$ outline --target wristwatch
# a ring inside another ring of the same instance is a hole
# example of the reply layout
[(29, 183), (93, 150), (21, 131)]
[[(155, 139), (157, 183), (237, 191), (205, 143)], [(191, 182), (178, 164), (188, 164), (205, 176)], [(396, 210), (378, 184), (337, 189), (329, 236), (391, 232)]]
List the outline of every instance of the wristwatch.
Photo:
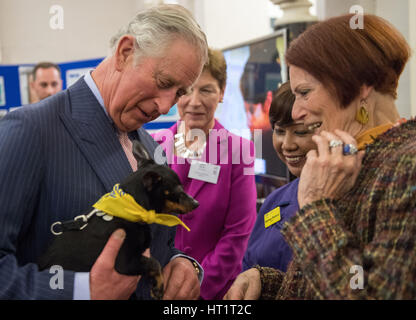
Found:
[(199, 278), (200, 272), (201, 272), (199, 267), (197, 263), (193, 260), (190, 260), (192, 263)]

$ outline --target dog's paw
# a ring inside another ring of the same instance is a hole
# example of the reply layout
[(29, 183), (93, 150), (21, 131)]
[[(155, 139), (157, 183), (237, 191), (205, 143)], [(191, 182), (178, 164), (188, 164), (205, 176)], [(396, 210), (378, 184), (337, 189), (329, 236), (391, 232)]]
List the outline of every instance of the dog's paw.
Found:
[(156, 300), (162, 300), (164, 292), (163, 280), (161, 279), (155, 279), (155, 283), (152, 287), (151, 292), (151, 297)]
[(164, 290), (163, 277), (160, 265), (156, 260), (153, 260), (152, 267), (149, 271), (148, 276), (150, 280), (151, 286), (151, 294), (152, 298), (156, 300), (160, 300), (163, 298)]

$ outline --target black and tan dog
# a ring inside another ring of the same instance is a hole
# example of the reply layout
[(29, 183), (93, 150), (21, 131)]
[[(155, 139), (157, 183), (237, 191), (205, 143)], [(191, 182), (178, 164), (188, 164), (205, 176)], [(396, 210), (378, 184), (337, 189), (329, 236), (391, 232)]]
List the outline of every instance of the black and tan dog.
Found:
[[(142, 256), (143, 251), (151, 246), (151, 234), (149, 224), (141, 222), (132, 222), (115, 216), (111, 216), (95, 209), (88, 214), (76, 217), (73, 221), (63, 222), (56, 222), (52, 227), (52, 232), (56, 235), (47, 251), (37, 260), (40, 271), (59, 264), (63, 269), (78, 272), (89, 272), (105, 245), (111, 234), (117, 229), (121, 228), (126, 231), (126, 237), (117, 257), (115, 267), (119, 273), (127, 275), (142, 275), (149, 278), (152, 286), (151, 294), (154, 298), (159, 299), (163, 296), (163, 284), (160, 263), (154, 259)], [(187, 213), (198, 207), (198, 202), (185, 193), (178, 177), (175, 172), (166, 166), (156, 164), (149, 156), (145, 149), (137, 140), (133, 142), (133, 153), (138, 163), (138, 170), (125, 179), (118, 187), (124, 193), (131, 195), (138, 204), (147, 211), (153, 210), (157, 213)]]

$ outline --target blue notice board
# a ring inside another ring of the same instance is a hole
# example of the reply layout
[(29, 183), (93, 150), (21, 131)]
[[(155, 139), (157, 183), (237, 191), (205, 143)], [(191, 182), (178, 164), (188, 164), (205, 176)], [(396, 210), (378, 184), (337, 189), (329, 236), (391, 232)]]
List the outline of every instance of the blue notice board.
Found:
[(19, 66), (15, 65), (5, 66), (0, 65), (0, 110), (7, 111), (11, 107), (13, 107), (21, 105), (20, 92), (19, 71)]
[[(6, 113), (16, 108), (29, 103), (29, 76), (35, 64), (26, 64), (22, 65), (0, 65), (0, 118)], [(97, 58), (99, 59), (94, 59), (71, 62), (58, 63), (62, 73), (63, 89), (65, 89), (79, 78), (83, 73), (96, 67), (104, 58)]]

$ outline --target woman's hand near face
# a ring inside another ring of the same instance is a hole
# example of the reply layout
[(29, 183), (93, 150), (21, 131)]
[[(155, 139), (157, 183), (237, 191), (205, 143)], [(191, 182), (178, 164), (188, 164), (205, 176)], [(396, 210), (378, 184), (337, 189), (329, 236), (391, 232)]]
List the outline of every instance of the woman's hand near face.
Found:
[(336, 129), (334, 133), (323, 131), (318, 135), (313, 136), (313, 140), (317, 146), (317, 150), (312, 150), (308, 152), (306, 162), (301, 173), (298, 191), (298, 200), (300, 208), (309, 203), (325, 198), (336, 199), (340, 197), (351, 189), (355, 183), (361, 168), (361, 164), (365, 153), (361, 151), (353, 155), (343, 155), (343, 145), (330, 148), (329, 144), (331, 140), (337, 140), (341, 141), (345, 144), (357, 145), (355, 139), (347, 133)]

